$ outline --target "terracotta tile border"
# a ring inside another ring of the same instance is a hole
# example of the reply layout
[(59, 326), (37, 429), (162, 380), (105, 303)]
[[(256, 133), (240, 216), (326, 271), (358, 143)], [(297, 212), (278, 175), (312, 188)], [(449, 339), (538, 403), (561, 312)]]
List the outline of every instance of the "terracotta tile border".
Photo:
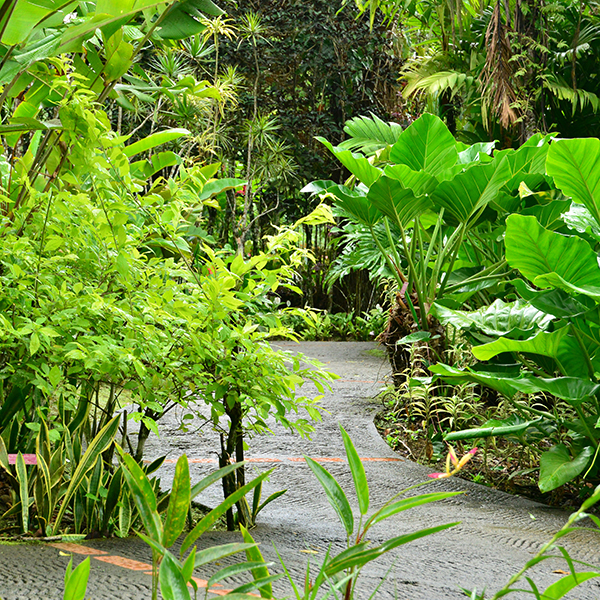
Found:
[[(290, 462), (295, 463), (301, 463), (305, 462), (305, 457), (299, 457), (273, 458), (271, 457), (253, 457), (244, 459), (250, 463), (267, 463), (265, 464)], [(400, 458), (378, 457), (360, 457), (361, 462), (404, 462), (405, 459)], [(189, 464), (218, 464), (218, 460), (210, 458), (188, 458)], [(322, 462), (345, 463), (347, 460), (339, 457), (311, 457), (317, 462)], [(175, 464), (177, 459), (164, 459), (163, 464)], [(144, 462), (148, 464), (153, 461), (145, 460)]]
[[(116, 555), (110, 555), (105, 551), (99, 550), (79, 544), (62, 542), (50, 543), (48, 545), (66, 553), (88, 556), (102, 562), (148, 575), (152, 575), (152, 565), (150, 564)], [(209, 593), (218, 596), (224, 596), (233, 590), (227, 589), (223, 589), (221, 585), (217, 584), (209, 589)], [(192, 578), (199, 588), (206, 588), (209, 581), (196, 577)]]

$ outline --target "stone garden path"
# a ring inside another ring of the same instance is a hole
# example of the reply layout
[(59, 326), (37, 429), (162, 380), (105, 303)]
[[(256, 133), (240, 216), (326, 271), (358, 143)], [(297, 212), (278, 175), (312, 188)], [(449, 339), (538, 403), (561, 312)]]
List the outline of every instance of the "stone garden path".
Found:
[[(255, 473), (277, 466), (264, 489), (263, 496), (284, 488), (289, 491), (262, 511), (258, 525), (252, 532), (266, 559), (276, 562), (270, 571), (281, 572), (274, 545), (298, 584), (303, 582), (307, 562), (318, 563), (330, 545), (333, 553), (344, 549), (345, 532), (302, 456), (309, 455), (331, 470), (353, 502), (353, 486), (337, 424), (341, 423), (348, 432), (364, 462), (371, 493), (371, 506), (376, 508), (402, 489), (428, 479), (429, 469), (396, 456), (379, 436), (372, 422), (379, 406), (374, 399), (389, 371), (386, 361), (375, 352), (376, 344), (344, 342), (277, 342), (276, 346), (318, 359), (339, 376), (321, 403), (328, 412), (309, 442), (274, 425), (274, 434), (252, 439), (247, 456)], [(452, 600), (466, 597), (459, 588), (497, 590), (565, 523), (568, 514), (527, 500), (458, 479), (434, 480), (420, 491), (449, 490), (466, 492), (454, 498), (401, 513), (371, 529), (373, 544), (397, 535), (448, 522), (461, 521), (459, 526), (403, 546), (366, 567), (359, 580), (357, 598), (367, 600), (383, 579), (377, 599), (422, 600)], [(139, 539), (93, 540), (71, 545), (0, 545), (0, 599), (61, 599), (64, 570), (71, 554), (76, 562), (91, 554), (92, 566), (87, 596), (95, 600), (149, 600), (151, 552)], [(185, 451), (188, 455), (193, 483), (216, 467), (215, 433), (191, 428), (185, 433), (179, 428), (181, 416), (173, 412), (161, 426), (161, 439), (148, 442), (147, 457), (151, 459), (168, 453), (168, 460), (161, 470), (163, 487), (169, 486), (177, 457)], [(600, 534), (583, 530), (564, 540), (573, 557), (600, 566)], [(535, 582), (542, 590), (561, 576), (553, 571), (567, 568), (564, 562), (555, 559), (541, 563), (534, 572)], [(213, 531), (199, 539), (199, 547), (240, 540), (237, 533)], [(593, 581), (573, 591), (569, 598), (584, 600), (600, 599), (600, 584)], [(216, 505), (222, 496), (220, 486), (213, 486), (198, 499), (206, 505)], [(273, 586), (282, 597), (291, 592), (283, 579)], [(210, 573), (210, 569), (197, 573), (200, 586)], [(246, 579), (227, 582), (218, 594)], [(508, 598), (532, 598), (522, 593)]]

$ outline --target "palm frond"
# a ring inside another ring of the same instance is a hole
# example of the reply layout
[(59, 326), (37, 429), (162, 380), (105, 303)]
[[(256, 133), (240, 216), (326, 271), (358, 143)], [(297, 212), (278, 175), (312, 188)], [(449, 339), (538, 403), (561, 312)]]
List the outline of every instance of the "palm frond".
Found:
[(552, 75), (546, 75), (545, 88), (552, 93), (557, 99), (567, 101), (571, 103), (573, 116), (578, 109), (582, 110), (589, 105), (595, 113), (600, 109), (600, 99), (595, 93), (580, 89), (574, 89), (567, 85), (565, 81)]
[(476, 79), (470, 75), (456, 71), (441, 71), (428, 75), (424, 76), (417, 71), (409, 72), (405, 71), (405, 77), (407, 84), (404, 91), (404, 95), (408, 97), (414, 94), (424, 93), (429, 96), (437, 97), (446, 90), (450, 90), (452, 98), (458, 93), (476, 84)]

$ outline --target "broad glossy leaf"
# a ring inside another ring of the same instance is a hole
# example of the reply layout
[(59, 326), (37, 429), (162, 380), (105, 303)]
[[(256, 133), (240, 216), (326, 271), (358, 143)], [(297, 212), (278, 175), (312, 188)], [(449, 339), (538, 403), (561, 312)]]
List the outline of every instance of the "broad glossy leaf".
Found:
[(489, 336), (504, 336), (514, 339), (522, 339), (530, 337), (540, 330), (545, 330), (554, 317), (541, 311), (521, 300), (510, 303), (506, 303), (497, 298), (490, 306), (481, 308), (475, 311), (467, 311), (453, 310), (436, 303), (432, 306), (432, 312), (443, 325), (450, 324), (461, 329), (475, 328)]
[(565, 224), (570, 228), (580, 233), (589, 235), (599, 242), (600, 240), (600, 226), (586, 207), (580, 204), (572, 203), (568, 209), (564, 211), (563, 218)]
[(406, 189), (398, 180), (383, 176), (372, 185), (367, 195), (367, 200), (378, 210), (402, 228), (406, 228), (415, 218), (431, 207), (431, 203), (427, 196), (415, 196), (415, 193), (410, 189)]
[(361, 154), (355, 153), (335, 147), (324, 138), (318, 137), (317, 139), (326, 146), (347, 169), (360, 181), (369, 187), (381, 177), (382, 171), (370, 163), (368, 159)]
[(326, 193), (330, 194), (336, 204), (360, 222), (371, 226), (375, 224), (381, 219), (383, 215), (363, 193), (355, 190), (351, 190), (345, 186), (341, 185), (337, 185), (328, 189)]
[(63, 516), (69, 505), (72, 496), (82, 483), (88, 471), (93, 468), (100, 455), (112, 444), (119, 425), (120, 416), (119, 414), (105, 425), (90, 443), (86, 451), (79, 462), (73, 474), (66, 492), (62, 499), (62, 503), (58, 514), (55, 521), (54, 534), (57, 534), (60, 527)]
[[(532, 290), (529, 300), (530, 304), (541, 311), (558, 318), (573, 317), (582, 315), (595, 308), (596, 304), (593, 300), (586, 296), (573, 296), (562, 290), (558, 289), (552, 289), (539, 292)], [(529, 290), (525, 288), (526, 284), (519, 280), (522, 285), (515, 286), (522, 296), (524, 289), (527, 294)]]
[(309, 193), (312, 195), (318, 194), (325, 193), (329, 188), (337, 185), (335, 181), (329, 180), (315, 180), (303, 187), (300, 191), (302, 193)]
[(352, 534), (354, 527), (354, 517), (349, 503), (340, 485), (328, 471), (318, 463), (309, 457), (305, 457), (307, 463), (323, 488), (330, 504), (334, 509), (338, 516), (348, 535)]
[(509, 174), (506, 161), (500, 160), (499, 165), (496, 161), (487, 164), (475, 165), (456, 175), (453, 179), (441, 182), (431, 196), (435, 206), (443, 207), (462, 223), (466, 223), (473, 215), (492, 201), (506, 182)]
[(415, 171), (424, 171), (429, 174), (435, 176), (456, 164), (458, 157), (458, 153), (454, 138), (442, 120), (431, 114), (426, 113), (420, 117), (405, 130), (392, 148), (390, 154), (391, 160), (397, 163), (406, 165)]
[(555, 273), (565, 281), (575, 286), (600, 286), (600, 270), (595, 254), (587, 242), (577, 237), (572, 237), (549, 231), (540, 226), (535, 217), (516, 215), (512, 215), (507, 218), (507, 226), (505, 238), (506, 258), (510, 266), (517, 269), (528, 279), (538, 286), (538, 276)]
[(494, 149), (497, 141), (491, 142), (478, 142), (458, 152), (458, 164), (466, 165), (480, 160), (480, 154), (490, 155)]
[(506, 163), (509, 173), (505, 188), (508, 192), (518, 189), (521, 182), (525, 181), (531, 186), (537, 185), (544, 180), (546, 159), (548, 152), (549, 145), (543, 141), (540, 146), (530, 145), (524, 145), (514, 152), (509, 152), (506, 156)]
[(555, 200), (544, 204), (536, 205), (522, 210), (520, 214), (535, 217), (542, 227), (551, 230), (561, 228), (566, 221), (562, 215), (568, 211), (571, 204), (570, 200)]
[(585, 139), (556, 140), (551, 146), (547, 156), (546, 167), (548, 174), (554, 178), (556, 186), (567, 195), (572, 197), (574, 201), (585, 205), (600, 226), (600, 165), (597, 158), (600, 153), (600, 140), (593, 138)]
[(188, 460), (186, 455), (182, 455), (177, 461), (167, 513), (163, 528), (163, 545), (168, 548), (172, 545), (183, 531), (191, 500), (190, 493), (190, 481)]
[(350, 137), (341, 143), (338, 147), (345, 150), (360, 150), (363, 154), (368, 155), (374, 154), (379, 150), (395, 143), (399, 138), (403, 130), (401, 126), (396, 123), (386, 123), (374, 114), (369, 117), (363, 116), (359, 116), (347, 121), (344, 127), (344, 132)]
[(181, 128), (176, 128), (174, 129), (169, 129), (152, 134), (140, 140), (129, 145), (124, 148), (124, 154), (129, 158), (152, 149), (160, 145), (170, 142), (179, 138), (190, 134), (189, 130)]
[(562, 328), (550, 333), (541, 331), (532, 338), (525, 340), (514, 340), (506, 338), (502, 338), (490, 343), (474, 347), (472, 351), (475, 357), (479, 360), (489, 360), (495, 356), (504, 352), (522, 352), (536, 354), (553, 358), (557, 358), (559, 351), (559, 346), (568, 335), (568, 328)]
[(438, 184), (436, 178), (422, 171), (414, 171), (404, 164), (390, 165), (385, 168), (384, 173), (387, 177), (398, 180), (402, 185), (402, 187), (413, 190), (416, 196), (433, 193)]
[(364, 515), (367, 513), (369, 506), (369, 489), (366, 477), (364, 466), (349, 436), (340, 423), (340, 428), (347, 457), (351, 471), (354, 483), (361, 514)]
[(558, 444), (546, 452), (541, 455), (540, 464), (539, 488), (543, 492), (548, 492), (572, 480), (580, 474), (581, 474), (588, 464), (591, 457), (594, 453), (594, 449), (590, 446), (585, 447), (582, 451), (576, 458), (572, 458), (567, 448), (564, 444)]

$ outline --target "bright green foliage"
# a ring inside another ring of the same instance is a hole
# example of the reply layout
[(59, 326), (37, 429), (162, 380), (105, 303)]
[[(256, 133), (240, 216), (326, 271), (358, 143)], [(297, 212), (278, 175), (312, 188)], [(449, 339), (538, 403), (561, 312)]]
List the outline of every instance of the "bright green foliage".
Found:
[[(554, 445), (541, 456), (539, 486), (545, 493), (579, 477), (597, 479), (600, 466), (597, 460), (600, 436), (597, 426), (600, 418), (598, 379), (600, 371), (600, 269), (597, 258), (598, 240), (587, 232), (598, 226), (596, 202), (597, 173), (591, 156), (599, 140), (554, 140), (547, 154), (546, 168), (564, 197), (572, 196), (572, 209), (561, 218), (563, 224), (550, 229), (543, 226), (535, 216), (512, 214), (506, 219), (506, 260), (525, 280), (514, 280), (514, 287), (524, 299), (510, 304), (496, 303), (487, 309), (472, 313), (453, 311), (438, 305), (434, 311), (443, 322), (463, 329), (476, 344), (472, 352), (477, 359), (487, 361), (489, 366), (480, 365), (475, 369), (457, 370), (441, 365), (431, 368), (435, 375), (448, 381), (481, 383), (497, 390), (512, 402), (518, 422), (499, 422), (484, 424), (481, 428), (447, 435), (445, 439), (469, 439), (491, 435), (548, 436)], [(543, 392), (565, 401), (571, 408), (564, 413), (533, 408), (519, 398), (517, 392), (528, 394)], [(508, 362), (514, 365), (510, 371), (500, 369), (492, 363)], [(584, 214), (589, 227), (580, 227), (582, 221), (571, 218), (575, 214)]]

